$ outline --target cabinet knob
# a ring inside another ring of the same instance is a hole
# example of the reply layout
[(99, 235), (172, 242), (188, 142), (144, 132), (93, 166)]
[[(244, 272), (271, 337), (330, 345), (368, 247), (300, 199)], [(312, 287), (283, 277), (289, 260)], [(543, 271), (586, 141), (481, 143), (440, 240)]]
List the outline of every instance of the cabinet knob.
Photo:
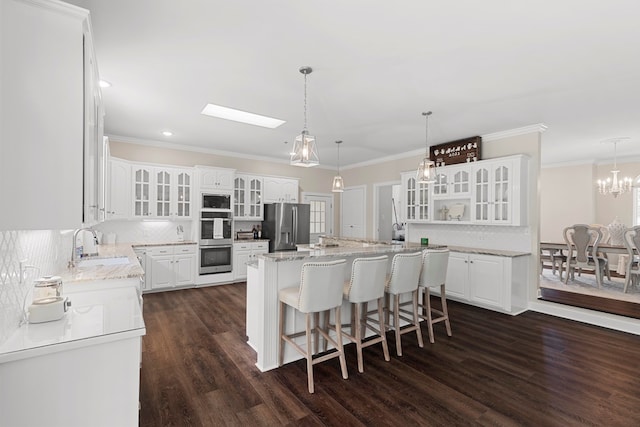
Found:
[(473, 263), (472, 259), (471, 261), (468, 262)]

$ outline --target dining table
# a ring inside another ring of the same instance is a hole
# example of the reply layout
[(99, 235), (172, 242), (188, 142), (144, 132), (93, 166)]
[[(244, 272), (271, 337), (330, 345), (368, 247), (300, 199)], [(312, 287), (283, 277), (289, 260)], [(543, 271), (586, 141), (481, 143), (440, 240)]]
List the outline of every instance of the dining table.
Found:
[[(626, 265), (628, 261), (628, 250), (626, 246), (622, 245), (600, 244), (598, 246), (598, 252), (608, 254), (615, 254), (619, 255), (617, 265), (616, 272), (620, 275), (626, 275)], [(568, 245), (564, 242), (540, 242), (540, 251), (544, 250), (549, 251), (552, 255), (559, 252), (562, 257), (564, 255), (563, 251), (568, 251)], [(590, 249), (593, 247), (590, 244)]]

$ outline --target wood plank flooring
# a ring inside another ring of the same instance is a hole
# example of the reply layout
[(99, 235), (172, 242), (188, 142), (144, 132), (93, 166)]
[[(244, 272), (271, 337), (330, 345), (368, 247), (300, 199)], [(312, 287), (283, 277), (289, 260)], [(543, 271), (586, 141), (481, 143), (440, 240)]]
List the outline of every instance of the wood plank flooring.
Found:
[(245, 284), (237, 284), (144, 295), (144, 314), (147, 330), (143, 343), (140, 401), (140, 426), (251, 426), (268, 425), (343, 426), (414, 425), (437, 426), (478, 425), (529, 426), (640, 426), (640, 337), (531, 312), (514, 317), (455, 302), (449, 303), (453, 337), (447, 337), (442, 323), (435, 326), (436, 342), (419, 349), (415, 334), (403, 335), (403, 357), (396, 356), (393, 331), (387, 334), (392, 360), (385, 363), (380, 345), (364, 349), (364, 374), (357, 373), (355, 345), (346, 345), (349, 380), (342, 380), (337, 359), (314, 366), (316, 394), (308, 394), (305, 361), (298, 361), (263, 374), (255, 366), (255, 353), (245, 342)]

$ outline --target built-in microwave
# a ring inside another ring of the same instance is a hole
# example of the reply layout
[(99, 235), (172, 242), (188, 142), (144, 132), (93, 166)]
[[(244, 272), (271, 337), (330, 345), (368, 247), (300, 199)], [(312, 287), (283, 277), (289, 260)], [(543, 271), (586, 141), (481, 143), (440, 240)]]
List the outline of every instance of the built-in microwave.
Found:
[(215, 210), (220, 210), (231, 211), (232, 207), (231, 202), (231, 194), (220, 194), (202, 193), (202, 209)]

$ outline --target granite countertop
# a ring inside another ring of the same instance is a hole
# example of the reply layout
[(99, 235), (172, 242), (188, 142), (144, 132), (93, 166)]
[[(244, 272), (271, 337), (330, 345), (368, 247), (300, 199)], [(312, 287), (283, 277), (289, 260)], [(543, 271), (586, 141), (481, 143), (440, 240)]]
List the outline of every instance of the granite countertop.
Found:
[(260, 238), (258, 239), (234, 239), (234, 243), (243, 243), (262, 242), (269, 242), (269, 239)]
[(316, 258), (327, 257), (331, 258), (353, 256), (373, 256), (394, 253), (414, 252), (428, 248), (437, 249), (446, 247), (433, 245), (427, 246), (422, 246), (417, 243), (412, 243), (406, 242), (402, 244), (387, 244), (365, 243), (358, 246), (354, 245), (346, 246), (313, 248), (308, 245), (298, 245), (298, 251), (287, 251), (263, 254), (258, 254), (257, 256), (266, 260), (275, 262), (312, 259)]
[(111, 265), (107, 264), (102, 265), (98, 264), (91, 266), (78, 266), (58, 272), (57, 275), (61, 276), (63, 283), (67, 283), (91, 281), (117, 279), (136, 278), (144, 275), (144, 271), (141, 266), (133, 249), (131, 244), (119, 243), (121, 244), (98, 245), (98, 255), (94, 257), (84, 258), (81, 260), (96, 260), (94, 262), (100, 262), (97, 260), (114, 258), (127, 257), (129, 262), (125, 263)]
[(129, 243), (131, 246), (136, 247), (145, 247), (164, 246), (187, 245), (194, 245), (198, 243), (194, 241), (176, 241), (174, 242), (153, 242), (139, 243), (135, 242)]
[(508, 257), (515, 257), (526, 256), (532, 254), (529, 252), (524, 252), (503, 250), (491, 249), (487, 249), (471, 247), (457, 246), (448, 246), (449, 250), (455, 252), (466, 253), (479, 254), (490, 255)]

